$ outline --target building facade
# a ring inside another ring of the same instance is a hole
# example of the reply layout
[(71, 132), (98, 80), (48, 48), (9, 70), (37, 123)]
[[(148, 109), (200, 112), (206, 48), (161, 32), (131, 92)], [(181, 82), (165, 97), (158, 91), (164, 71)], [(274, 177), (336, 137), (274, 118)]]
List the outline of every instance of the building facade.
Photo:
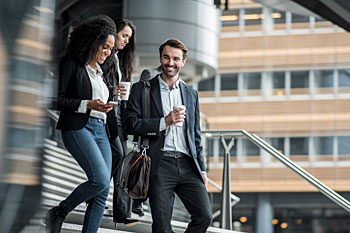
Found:
[[(350, 39), (349, 33), (327, 21), (313, 16), (307, 16), (276, 10), (251, 1), (235, 1), (231, 0), (227, 10), (223, 9), (221, 20), (222, 24), (219, 45), (219, 70), (217, 75), (199, 82), (195, 86), (199, 91), (201, 107), (201, 112), (205, 114), (209, 129), (241, 129), (257, 134), (328, 186), (349, 199), (350, 182)], [(233, 220), (237, 230), (266, 233), (275, 232), (350, 232), (350, 227), (346, 225), (347, 212), (329, 201), (311, 185), (271, 156), (263, 152), (256, 146), (243, 138), (237, 138), (231, 152), (231, 191), (241, 198), (241, 202), (233, 208)], [(224, 151), (218, 139), (208, 139), (207, 144), (209, 176), (220, 184), (222, 176), (222, 164)], [(213, 188), (208, 188), (213, 192), (218, 192)]]

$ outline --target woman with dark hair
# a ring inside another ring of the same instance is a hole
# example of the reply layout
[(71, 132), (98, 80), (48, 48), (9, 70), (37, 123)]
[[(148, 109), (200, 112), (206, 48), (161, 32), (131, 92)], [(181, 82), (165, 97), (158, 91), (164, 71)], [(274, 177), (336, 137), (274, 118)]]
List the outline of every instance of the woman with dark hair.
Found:
[(101, 15), (90, 18), (78, 26), (71, 32), (69, 42), (64, 57), (60, 60), (59, 67), (58, 108), (61, 112), (57, 125), (57, 129), (61, 130), (62, 139), (66, 148), (75, 159), (86, 174), (88, 180), (80, 185), (64, 200), (57, 206), (49, 210), (44, 220), (46, 224), (46, 231), (52, 233), (61, 231), (62, 224), (67, 214), (84, 201), (88, 201), (82, 232), (96, 233), (101, 223), (109, 190), (112, 159), (112, 155), (105, 127), (106, 113), (113, 109), (113, 105), (108, 103), (109, 91), (103, 79), (103, 73), (100, 67), (111, 54), (115, 47), (116, 33), (116, 27), (114, 21), (107, 16)]
[(116, 42), (116, 53), (108, 58), (102, 67), (107, 82), (113, 96), (111, 97), (119, 104), (108, 114), (107, 118), (108, 128), (110, 129), (109, 138), (111, 146), (113, 163), (112, 168), (112, 175), (114, 183), (113, 202), (113, 220), (117, 223), (123, 223), (128, 226), (133, 225), (138, 223), (139, 220), (131, 219), (131, 206), (132, 200), (118, 185), (118, 178), (117, 169), (123, 157), (127, 155), (127, 136), (124, 132), (122, 124), (124, 111), (128, 97), (126, 96), (125, 82), (130, 82), (133, 65), (133, 58), (136, 47), (136, 34), (135, 26), (128, 19), (121, 19), (116, 22), (117, 33)]

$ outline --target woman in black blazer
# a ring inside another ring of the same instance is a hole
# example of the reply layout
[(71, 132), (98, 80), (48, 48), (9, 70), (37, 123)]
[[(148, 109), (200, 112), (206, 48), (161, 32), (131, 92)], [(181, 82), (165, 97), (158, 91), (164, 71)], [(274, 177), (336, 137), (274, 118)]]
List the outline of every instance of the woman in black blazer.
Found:
[(113, 104), (106, 104), (109, 97), (109, 91), (103, 79), (103, 73), (100, 67), (115, 48), (116, 30), (115, 23), (107, 16), (100, 15), (89, 19), (75, 28), (70, 35), (70, 39), (65, 55), (60, 61), (59, 68), (58, 108), (61, 112), (57, 125), (57, 129), (61, 130), (62, 138), (65, 146), (87, 175), (88, 180), (80, 185), (64, 200), (57, 206), (49, 210), (45, 218), (46, 232), (59, 232), (66, 215), (78, 205), (86, 200), (88, 204), (84, 219), (83, 232), (91, 232), (96, 233), (101, 223), (109, 190), (112, 159), (111, 151), (105, 127), (106, 119), (106, 113), (113, 109)]

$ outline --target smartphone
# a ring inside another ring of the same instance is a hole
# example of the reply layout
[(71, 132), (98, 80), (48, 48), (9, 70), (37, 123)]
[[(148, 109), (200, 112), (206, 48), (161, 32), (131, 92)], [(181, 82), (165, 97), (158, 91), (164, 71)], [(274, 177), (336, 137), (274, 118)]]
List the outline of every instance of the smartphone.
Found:
[(118, 105), (118, 102), (113, 101), (109, 101), (108, 100), (107, 105)]

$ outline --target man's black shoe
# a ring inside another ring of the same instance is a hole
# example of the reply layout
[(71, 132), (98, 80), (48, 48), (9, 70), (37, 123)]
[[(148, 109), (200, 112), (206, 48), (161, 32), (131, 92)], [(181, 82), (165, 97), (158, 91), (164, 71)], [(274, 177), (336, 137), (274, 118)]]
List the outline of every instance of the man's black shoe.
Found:
[(127, 218), (123, 219), (123, 221), (124, 225), (128, 226), (132, 226), (138, 224), (139, 222), (139, 220), (130, 218)]
[(132, 209), (132, 212), (140, 216), (141, 217), (145, 216), (144, 215), (144, 213), (143, 209)]
[(142, 202), (138, 200), (134, 200), (132, 208), (132, 212), (140, 216), (140, 217), (144, 216), (144, 210), (143, 212)]
[(60, 233), (63, 222), (67, 214), (67, 213), (58, 206), (56, 206), (48, 211), (44, 219), (44, 223), (46, 224), (45, 229), (46, 232), (49, 233)]

